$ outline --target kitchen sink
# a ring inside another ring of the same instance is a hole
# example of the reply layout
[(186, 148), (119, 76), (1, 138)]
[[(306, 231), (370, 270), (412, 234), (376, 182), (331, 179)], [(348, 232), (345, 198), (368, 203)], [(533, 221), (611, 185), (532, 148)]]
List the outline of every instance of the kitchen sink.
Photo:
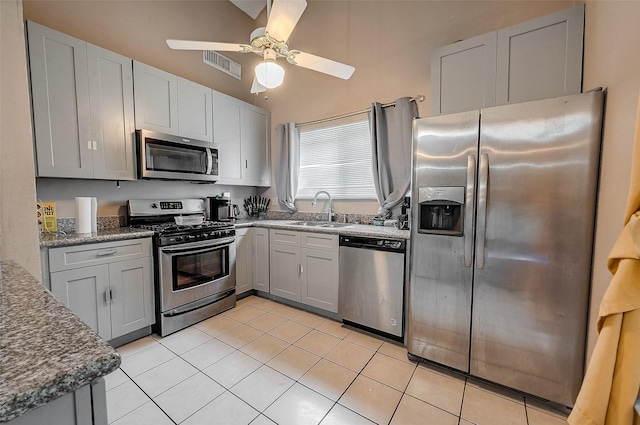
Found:
[(348, 223), (323, 222), (320, 221), (299, 221), (297, 222), (293, 222), (289, 225), (302, 226), (314, 227), (337, 228), (341, 228), (350, 226), (350, 224)]

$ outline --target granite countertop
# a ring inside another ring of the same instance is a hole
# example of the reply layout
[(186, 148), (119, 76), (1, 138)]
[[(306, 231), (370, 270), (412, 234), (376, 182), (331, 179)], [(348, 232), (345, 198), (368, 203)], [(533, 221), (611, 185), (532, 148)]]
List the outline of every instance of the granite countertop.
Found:
[(236, 221), (236, 228), (251, 227), (257, 227), (274, 228), (308, 232), (336, 234), (354, 236), (366, 236), (386, 238), (406, 239), (410, 238), (410, 230), (399, 230), (394, 227), (367, 225), (347, 223), (346, 227), (324, 227), (297, 225), (291, 224), (301, 220), (256, 220), (244, 219)]
[(94, 243), (137, 238), (150, 237), (154, 235), (154, 231), (135, 228), (124, 227), (99, 230), (97, 233), (85, 234), (70, 233), (64, 234), (59, 233), (55, 234), (43, 233), (40, 242), (40, 247), (57, 247), (90, 243)]
[(110, 373), (119, 367), (121, 360), (117, 352), (81, 321), (66, 307), (54, 298), (35, 278), (14, 262), (3, 260), (0, 264), (0, 357), (2, 361), (0, 368), (0, 422), (6, 422), (22, 414), (90, 383), (96, 379)]

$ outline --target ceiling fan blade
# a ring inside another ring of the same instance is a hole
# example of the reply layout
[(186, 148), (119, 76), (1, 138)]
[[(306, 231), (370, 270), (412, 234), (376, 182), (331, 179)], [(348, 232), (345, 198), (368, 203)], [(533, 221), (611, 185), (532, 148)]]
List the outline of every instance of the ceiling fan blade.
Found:
[(169, 47), (173, 49), (188, 50), (201, 50), (203, 51), (208, 50), (221, 51), (244, 52), (251, 51), (251, 46), (240, 44), (230, 43), (212, 42), (202, 41), (180, 40), (167, 39), (166, 42)]
[(348, 65), (325, 58), (310, 54), (298, 51), (290, 51), (287, 60), (291, 63), (306, 68), (347, 80), (351, 77), (355, 69), (353, 66)]
[(270, 13), (266, 28), (267, 33), (272, 37), (279, 41), (287, 41), (290, 35), (304, 11), (307, 5), (306, 0), (274, 0)]
[(256, 77), (254, 76), (253, 82), (251, 88), (250, 93), (254, 94), (264, 92), (268, 89), (262, 85), (258, 82)]

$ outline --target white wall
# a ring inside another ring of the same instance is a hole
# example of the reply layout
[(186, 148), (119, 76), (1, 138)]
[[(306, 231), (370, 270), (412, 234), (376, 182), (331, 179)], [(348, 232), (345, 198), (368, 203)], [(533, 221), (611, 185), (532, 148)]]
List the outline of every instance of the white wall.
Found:
[(586, 4), (584, 74), (583, 85), (585, 89), (600, 86), (607, 88), (607, 92), (599, 196), (597, 218), (589, 330), (589, 354), (593, 350), (597, 337), (596, 324), (600, 302), (612, 276), (606, 268), (608, 255), (622, 228), (629, 184), (636, 115), (640, 90), (640, 56), (637, 51), (640, 44), (640, 27), (633, 17), (640, 17), (640, 2), (632, 1), (590, 1)]
[(35, 190), (31, 125), (31, 118), (27, 80), (22, 7), (21, 0), (1, 0), (0, 5), (0, 234), (0, 260), (14, 260), (37, 278), (41, 276), (40, 267), (35, 201)]

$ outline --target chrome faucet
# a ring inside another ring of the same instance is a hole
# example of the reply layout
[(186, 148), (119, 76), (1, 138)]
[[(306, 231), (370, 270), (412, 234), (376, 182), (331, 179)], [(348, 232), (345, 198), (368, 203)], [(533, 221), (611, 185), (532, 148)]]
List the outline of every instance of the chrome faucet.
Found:
[(335, 214), (333, 210), (333, 203), (331, 195), (326, 191), (319, 191), (315, 194), (314, 198), (312, 202), (312, 206), (315, 206), (317, 202), (318, 195), (322, 194), (323, 193), (327, 195), (329, 200), (328, 215), (328, 221), (331, 222), (334, 215)]

